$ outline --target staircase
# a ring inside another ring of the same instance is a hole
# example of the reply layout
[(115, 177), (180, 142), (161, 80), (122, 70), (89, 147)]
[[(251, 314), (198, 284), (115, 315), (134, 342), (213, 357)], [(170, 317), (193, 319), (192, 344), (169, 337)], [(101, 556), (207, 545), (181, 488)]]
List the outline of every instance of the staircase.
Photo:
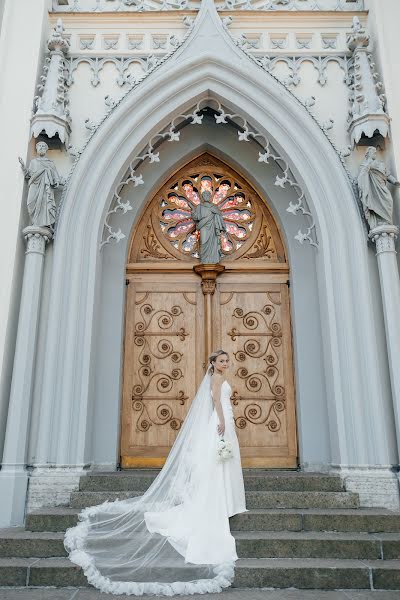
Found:
[[(344, 491), (340, 478), (332, 475), (256, 470), (244, 470), (248, 512), (231, 518), (231, 529), (236, 539), (239, 560), (236, 565), (234, 588), (266, 588), (400, 590), (400, 513), (379, 509), (360, 509), (358, 495)], [(75, 524), (80, 508), (118, 498), (122, 499), (141, 494), (150, 484), (158, 471), (148, 470), (112, 473), (93, 473), (81, 477), (79, 491), (71, 493), (70, 507), (41, 509), (27, 515), (26, 528), (0, 529), (0, 586), (32, 586), (83, 587), (88, 585), (82, 571), (68, 560), (63, 545), (64, 529)]]

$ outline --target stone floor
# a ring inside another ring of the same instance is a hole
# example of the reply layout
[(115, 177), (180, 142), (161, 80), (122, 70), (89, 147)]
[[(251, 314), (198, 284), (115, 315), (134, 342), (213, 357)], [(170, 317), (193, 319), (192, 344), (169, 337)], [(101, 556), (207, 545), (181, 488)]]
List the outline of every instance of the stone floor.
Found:
[[(400, 591), (368, 591), (364, 590), (326, 591), (303, 591), (291, 589), (285, 590), (250, 589), (233, 589), (225, 591), (220, 594), (215, 594), (184, 596), (179, 596), (180, 600), (289, 600), (400, 600)], [(0, 600), (91, 600), (114, 599), (126, 600), (127, 596), (108, 595), (92, 589), (74, 588), (5, 588), (0, 587)]]

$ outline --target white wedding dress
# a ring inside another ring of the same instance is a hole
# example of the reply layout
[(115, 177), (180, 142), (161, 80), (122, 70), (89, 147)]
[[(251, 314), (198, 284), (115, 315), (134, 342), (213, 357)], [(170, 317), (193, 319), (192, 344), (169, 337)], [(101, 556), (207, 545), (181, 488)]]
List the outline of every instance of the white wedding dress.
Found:
[(232, 442), (233, 457), (223, 462), (217, 460), (218, 419), (211, 396), (210, 374), (204, 378), (163, 468), (143, 496), (87, 508), (80, 512), (78, 525), (67, 530), (64, 542), (71, 561), (82, 567), (89, 582), (102, 591), (114, 594), (140, 595), (144, 594), (167, 595), (219, 592), (231, 585), (234, 575), (234, 565), (237, 558), (235, 542), (229, 527), (229, 516), (246, 511), (244, 487), (239, 448), (230, 398), (232, 390), (225, 380), (221, 388), (221, 403), (225, 420), (224, 440)]

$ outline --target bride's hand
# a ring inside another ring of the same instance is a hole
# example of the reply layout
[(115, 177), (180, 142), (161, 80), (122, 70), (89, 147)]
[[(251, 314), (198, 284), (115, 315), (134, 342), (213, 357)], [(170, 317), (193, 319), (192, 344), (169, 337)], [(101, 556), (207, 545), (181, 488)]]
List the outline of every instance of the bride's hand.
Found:
[(219, 435), (224, 435), (225, 431), (225, 423), (219, 423), (217, 429)]

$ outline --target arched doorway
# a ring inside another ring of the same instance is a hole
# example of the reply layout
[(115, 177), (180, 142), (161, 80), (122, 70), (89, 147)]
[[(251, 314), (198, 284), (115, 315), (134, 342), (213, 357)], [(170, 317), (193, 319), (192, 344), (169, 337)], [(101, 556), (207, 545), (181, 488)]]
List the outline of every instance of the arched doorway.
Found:
[[(208, 349), (222, 347), (230, 354), (234, 412), (244, 467), (297, 467), (295, 404), (289, 296), (289, 264), (279, 228), (266, 204), (244, 178), (216, 157), (206, 153), (198, 157), (172, 176), (149, 203), (132, 235), (126, 274), (127, 290), (121, 433), (121, 467), (154, 467), (162, 465), (181, 425), (203, 374)], [(214, 201), (221, 209), (227, 229), (221, 240), (224, 257), (221, 263), (226, 269), (215, 278), (193, 271), (199, 265), (197, 236), (187, 201), (198, 203), (198, 193), (204, 189), (211, 189)]]

